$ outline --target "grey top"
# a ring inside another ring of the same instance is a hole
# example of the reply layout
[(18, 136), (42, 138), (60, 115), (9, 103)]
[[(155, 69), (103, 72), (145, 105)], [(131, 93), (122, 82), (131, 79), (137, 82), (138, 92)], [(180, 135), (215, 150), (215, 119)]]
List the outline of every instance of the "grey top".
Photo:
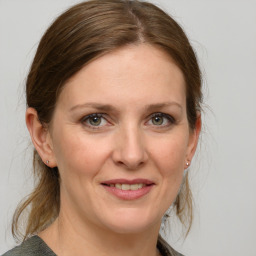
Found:
[(2, 255), (3, 256), (42, 256), (40, 255), (49, 256), (56, 256), (56, 255), (47, 245), (39, 236), (33, 236), (22, 243), (21, 245), (17, 246), (11, 250)]
[[(47, 245), (39, 236), (33, 236), (22, 243), (21, 245), (17, 246), (11, 250), (2, 255), (3, 256), (57, 256)], [(162, 256), (183, 256), (183, 255), (177, 252), (167, 244), (167, 243), (163, 238), (159, 236), (157, 247), (159, 250)]]

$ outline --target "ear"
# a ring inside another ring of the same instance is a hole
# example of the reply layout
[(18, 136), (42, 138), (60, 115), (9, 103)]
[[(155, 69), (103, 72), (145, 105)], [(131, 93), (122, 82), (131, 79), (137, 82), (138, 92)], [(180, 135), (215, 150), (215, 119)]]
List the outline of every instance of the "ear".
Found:
[(188, 147), (187, 148), (186, 160), (185, 167), (186, 165), (185, 170), (189, 166), (196, 151), (197, 146), (199, 138), (199, 137), (201, 130), (201, 115), (202, 114), (198, 113), (196, 122), (195, 127), (194, 129), (190, 131)]
[(28, 108), (26, 112), (26, 124), (35, 148), (44, 163), (51, 168), (56, 167), (56, 161), (54, 156), (51, 137), (49, 131), (49, 129), (42, 124), (39, 120), (38, 118), (37, 111), (33, 108)]

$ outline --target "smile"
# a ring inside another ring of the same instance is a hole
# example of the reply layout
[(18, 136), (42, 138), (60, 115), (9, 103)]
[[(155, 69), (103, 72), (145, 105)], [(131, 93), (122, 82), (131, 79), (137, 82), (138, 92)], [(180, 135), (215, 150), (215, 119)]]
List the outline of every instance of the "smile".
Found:
[(143, 197), (149, 193), (154, 186), (156, 184), (152, 182), (152, 181), (144, 179), (127, 180), (125, 179), (115, 179), (117, 180), (112, 180), (106, 181), (101, 183), (107, 192), (122, 200), (135, 200)]
[(142, 183), (136, 184), (122, 184), (119, 183), (115, 184), (111, 184), (107, 185), (106, 183), (106, 186), (113, 187), (114, 187), (118, 189), (125, 190), (137, 190), (142, 188), (146, 186), (147, 185)]

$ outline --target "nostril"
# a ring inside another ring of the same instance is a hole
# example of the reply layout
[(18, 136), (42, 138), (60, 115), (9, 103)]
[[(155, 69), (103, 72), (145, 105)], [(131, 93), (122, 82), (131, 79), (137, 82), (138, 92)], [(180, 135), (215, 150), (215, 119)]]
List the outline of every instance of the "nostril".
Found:
[(138, 143), (133, 143), (130, 141), (125, 141), (127, 142), (123, 144), (114, 149), (112, 156), (112, 158), (114, 161), (116, 165), (125, 167), (127, 169), (134, 169), (141, 168), (146, 162), (148, 158), (148, 156), (143, 146), (139, 146)]
[(143, 166), (144, 164), (144, 162), (140, 162), (136, 163), (135, 162), (131, 163), (131, 162), (130, 162), (119, 161), (115, 163), (119, 166), (122, 166), (126, 168), (127, 169), (134, 170), (132, 169), (137, 169)]

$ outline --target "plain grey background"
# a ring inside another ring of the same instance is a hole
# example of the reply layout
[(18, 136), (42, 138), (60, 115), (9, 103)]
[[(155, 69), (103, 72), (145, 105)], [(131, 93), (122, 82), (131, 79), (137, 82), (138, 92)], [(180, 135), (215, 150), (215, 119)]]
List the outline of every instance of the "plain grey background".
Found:
[[(189, 236), (185, 239), (175, 235), (179, 228), (176, 224), (171, 225), (172, 234), (168, 235), (168, 239), (175, 248), (187, 256), (256, 256), (256, 136), (256, 12), (256, 0), (158, 0), (152, 1), (169, 12), (181, 25), (188, 35), (197, 53), (204, 77), (205, 106), (205, 112), (203, 116), (204, 128), (197, 159), (192, 164), (190, 168), (195, 205), (195, 220)], [(0, 255), (15, 244), (11, 236), (10, 225), (13, 212), (17, 204), (30, 190), (33, 185), (31, 166), (31, 150), (30, 141), (25, 126), (24, 117), (25, 107), (24, 86), (26, 75), (41, 36), (53, 19), (68, 7), (77, 2), (77, 0), (0, 0), (0, 146)]]

